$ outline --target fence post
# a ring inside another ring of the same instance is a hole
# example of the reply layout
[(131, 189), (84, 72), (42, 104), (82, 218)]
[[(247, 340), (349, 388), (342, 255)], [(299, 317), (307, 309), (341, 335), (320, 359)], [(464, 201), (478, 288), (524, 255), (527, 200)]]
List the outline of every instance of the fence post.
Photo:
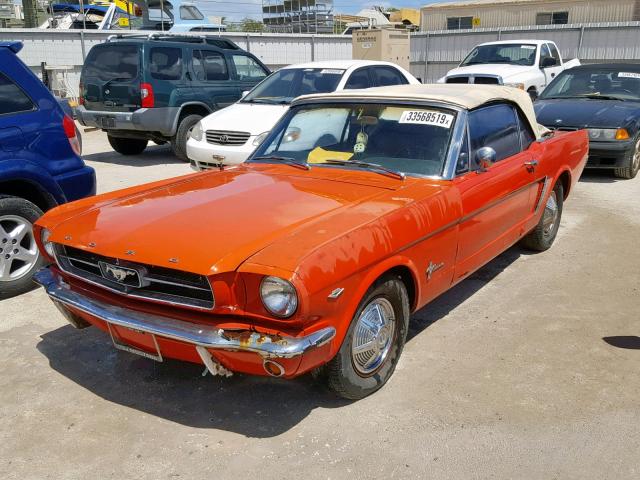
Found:
[(83, 64), (86, 58), (85, 41), (84, 30), (81, 30), (80, 32), (80, 36), (81, 48), (82, 56)]
[(500, 41), (501, 39), (502, 31), (503, 30), (499, 28), (497, 32), (497, 40)]
[(577, 53), (576, 57), (580, 60), (583, 41), (585, 28), (583, 24), (580, 29), (579, 43), (578, 44)]
[(312, 35), (311, 38), (311, 61), (315, 61), (315, 35)]
[(247, 52), (251, 52), (250, 43), (250, 38), (251, 38), (249, 34), (247, 32), (246, 35), (246, 50)]
[(428, 83), (428, 63), (429, 41), (429, 32), (427, 32), (425, 37), (424, 48), (424, 63), (425, 61), (424, 70), (424, 76), (422, 79), (422, 83)]

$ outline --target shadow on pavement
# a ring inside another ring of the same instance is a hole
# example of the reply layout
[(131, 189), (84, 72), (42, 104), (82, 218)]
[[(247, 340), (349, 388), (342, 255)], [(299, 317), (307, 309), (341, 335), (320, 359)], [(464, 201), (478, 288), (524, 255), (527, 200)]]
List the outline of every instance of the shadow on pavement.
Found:
[(585, 170), (580, 178), (579, 182), (592, 183), (616, 183), (620, 181), (627, 181), (624, 179), (618, 178), (614, 176), (613, 170), (608, 169), (604, 170)]
[(631, 349), (640, 350), (640, 337), (636, 336), (613, 336), (609, 337), (603, 337), (603, 340), (608, 344), (615, 347), (623, 349)]
[(83, 155), (83, 160), (88, 161), (138, 167), (146, 167), (155, 165), (178, 164), (187, 164), (174, 156), (169, 146), (167, 145), (158, 146), (151, 143), (142, 154), (138, 155), (125, 156), (113, 151), (90, 154)]
[[(338, 398), (308, 375), (290, 381), (236, 374), (230, 378), (202, 376), (204, 368), (198, 365), (168, 360), (160, 363), (115, 350), (106, 334), (94, 328), (77, 330), (70, 326), (65, 326), (42, 335), (37, 349), (47, 357), (52, 368), (79, 385), (109, 401), (191, 427), (222, 429), (251, 437), (264, 438), (278, 435), (294, 427), (316, 408), (338, 408), (350, 402)], [(467, 279), (436, 299), (413, 316), (408, 336), (409, 341), (476, 293), (516, 260), (524, 251), (516, 246), (498, 257)]]

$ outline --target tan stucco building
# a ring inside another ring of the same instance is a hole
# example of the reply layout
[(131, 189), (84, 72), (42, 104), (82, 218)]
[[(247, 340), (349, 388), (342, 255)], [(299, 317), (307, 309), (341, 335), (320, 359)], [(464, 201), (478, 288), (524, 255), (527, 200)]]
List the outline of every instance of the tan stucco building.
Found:
[(623, 22), (640, 20), (640, 0), (474, 0), (431, 4), (421, 7), (421, 31), (484, 28), (493, 28), (561, 24), (572, 24), (610, 22)]

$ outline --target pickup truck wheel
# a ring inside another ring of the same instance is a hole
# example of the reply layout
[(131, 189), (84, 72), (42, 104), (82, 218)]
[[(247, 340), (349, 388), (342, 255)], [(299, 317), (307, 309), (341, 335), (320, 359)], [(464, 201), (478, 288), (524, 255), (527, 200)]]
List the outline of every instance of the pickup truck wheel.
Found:
[(618, 168), (614, 170), (614, 175), (619, 178), (629, 179), (633, 179), (637, 174), (640, 169), (640, 138), (638, 138), (636, 142), (635, 149), (628, 155), (627, 162), (627, 166), (622, 168)]
[(538, 98), (538, 94), (537, 90), (533, 87), (532, 87), (528, 89), (527, 92), (530, 96), (532, 101), (534, 101)]
[(365, 295), (358, 308), (339, 351), (327, 365), (325, 371), (329, 387), (342, 397), (354, 400), (364, 398), (382, 387), (393, 374), (406, 340), (410, 311), (408, 295), (404, 283), (395, 277), (387, 276), (375, 283)]
[(192, 115), (188, 115), (181, 120), (175, 135), (172, 140), (172, 149), (177, 158), (188, 163), (190, 158), (187, 157), (186, 148), (187, 141), (193, 128), (203, 117), (199, 115), (194, 114)]
[(12, 297), (32, 289), (36, 286), (31, 280), (33, 273), (43, 266), (44, 261), (39, 252), (32, 229), (34, 223), (43, 213), (39, 208), (27, 200), (16, 197), (0, 197), (0, 299)]
[(109, 143), (115, 151), (123, 155), (137, 155), (142, 153), (146, 148), (149, 140), (144, 139), (140, 139), (117, 137), (107, 135)]
[(544, 211), (538, 224), (529, 234), (522, 239), (522, 245), (529, 249), (536, 251), (544, 251), (550, 248), (556, 238), (560, 223), (562, 213), (564, 193), (562, 184), (558, 182), (550, 194), (544, 207)]

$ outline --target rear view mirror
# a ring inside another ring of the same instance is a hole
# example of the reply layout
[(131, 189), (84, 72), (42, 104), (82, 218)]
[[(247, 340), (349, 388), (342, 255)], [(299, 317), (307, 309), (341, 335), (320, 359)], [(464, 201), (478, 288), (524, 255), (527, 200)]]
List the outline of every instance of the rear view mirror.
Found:
[(482, 147), (476, 151), (475, 158), (476, 164), (480, 167), (480, 171), (485, 171), (495, 163), (496, 159), (496, 152), (493, 148), (489, 147)]

